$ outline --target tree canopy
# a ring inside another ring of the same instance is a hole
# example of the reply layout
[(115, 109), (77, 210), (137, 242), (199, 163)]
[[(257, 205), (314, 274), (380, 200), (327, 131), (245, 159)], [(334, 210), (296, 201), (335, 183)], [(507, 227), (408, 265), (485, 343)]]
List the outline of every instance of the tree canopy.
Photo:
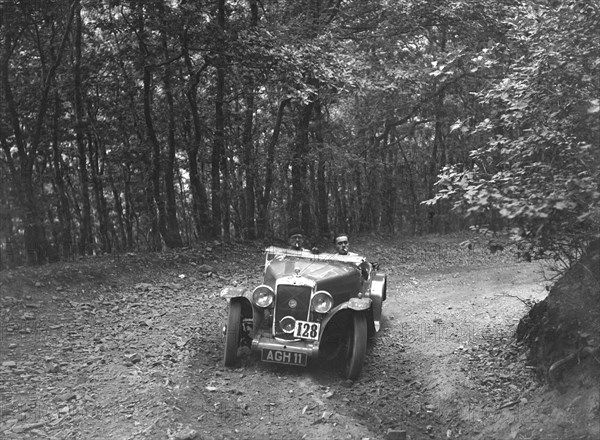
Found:
[(552, 2), (398, 0), (207, 1), (55, 0), (47, 3), (18, 0), (0, 4), (0, 248), (2, 265), (33, 264), (85, 254), (192, 245), (198, 241), (282, 237), (293, 224), (315, 238), (336, 231), (414, 234), (452, 231), (476, 224), (514, 228), (529, 256), (551, 251), (566, 257), (598, 233), (599, 171), (599, 9), (586, 1)]

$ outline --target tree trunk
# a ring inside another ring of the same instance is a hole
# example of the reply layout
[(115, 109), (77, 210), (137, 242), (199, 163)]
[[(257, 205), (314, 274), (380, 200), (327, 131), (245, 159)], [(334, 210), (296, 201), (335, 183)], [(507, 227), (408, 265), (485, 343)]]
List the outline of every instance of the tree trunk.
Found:
[(100, 250), (104, 253), (109, 253), (113, 250), (109, 232), (109, 218), (108, 209), (103, 187), (102, 178), (100, 174), (99, 159), (99, 151), (98, 141), (93, 139), (91, 134), (88, 135), (89, 158), (92, 186), (96, 203), (99, 236), (100, 242)]
[[(222, 202), (221, 195), (220, 167), (223, 144), (223, 126), (222, 103), (222, 87), (217, 86), (216, 113), (215, 127), (216, 127), (212, 153), (211, 169), (212, 217), (212, 235), (216, 237), (221, 237), (221, 232), (222, 211), (221, 206)], [(217, 83), (219, 83), (219, 78), (222, 78), (222, 71), (218, 69), (217, 76)]]
[(82, 26), (81, 7), (78, 7), (76, 13), (76, 26), (74, 39), (75, 49), (74, 78), (75, 138), (78, 151), (79, 165), (79, 173), (81, 189), (82, 207), (82, 220), (80, 228), (79, 251), (81, 255), (91, 254), (93, 250), (93, 238), (92, 225), (91, 204), (89, 190), (89, 180), (87, 167), (86, 152), (84, 136), (84, 125), (83, 88), (81, 76), (82, 48)]
[(187, 150), (190, 178), (190, 186), (192, 197), (192, 211), (197, 235), (198, 239), (204, 239), (209, 235), (210, 218), (208, 212), (208, 200), (204, 183), (198, 165), (198, 152), (203, 139), (199, 112), (197, 102), (197, 82), (191, 85), (186, 94), (191, 111), (194, 129), (194, 141), (187, 144)]
[(211, 221), (209, 213), (209, 205), (206, 188), (203, 177), (198, 165), (198, 154), (203, 141), (203, 133), (200, 114), (197, 101), (197, 89), (200, 79), (201, 73), (205, 70), (208, 65), (206, 63), (194, 72), (191, 57), (188, 50), (188, 45), (187, 34), (184, 33), (181, 37), (183, 50), (184, 60), (190, 76), (189, 84), (185, 93), (189, 106), (192, 118), (193, 126), (193, 141), (187, 143), (186, 149), (188, 158), (189, 170), (190, 187), (192, 198), (192, 212), (197, 238), (201, 240), (206, 238), (210, 235), (211, 227)]
[(342, 199), (343, 189), (341, 184), (338, 180), (338, 176), (334, 175), (332, 181), (332, 190), (334, 198), (335, 212), (335, 217), (334, 221), (335, 233), (339, 233), (344, 232), (349, 233), (350, 231), (346, 221), (347, 219), (345, 211), (345, 207)]
[[(144, 112), (147, 138), (150, 143), (152, 155), (151, 156), (151, 167), (150, 174), (152, 193), (154, 202), (149, 204), (149, 209), (157, 211), (152, 214), (152, 218), (156, 218), (158, 229), (162, 238), (167, 246), (171, 247), (167, 230), (164, 202), (162, 197), (160, 188), (161, 166), (161, 150), (159, 141), (155, 132), (152, 115), (152, 72), (150, 66), (145, 66), (143, 70), (144, 108)], [(163, 247), (157, 243), (153, 243), (155, 250), (159, 250)]]
[[(444, 137), (443, 128), (446, 117), (444, 106), (445, 90), (441, 90), (437, 95), (435, 99), (435, 113), (434, 136), (433, 145), (425, 181), (427, 196), (430, 200), (435, 195), (434, 185), (437, 177), (439, 165), (438, 156), (438, 152), (444, 150)], [(436, 231), (437, 218), (436, 211), (439, 207), (428, 206), (427, 218), (428, 232), (432, 232)], [(439, 43), (439, 48), (441, 52), (445, 52), (446, 46), (446, 30), (443, 25), (440, 30)], [(438, 87), (437, 81), (434, 81), (433, 87), (435, 91)]]
[(54, 101), (53, 129), (52, 148), (53, 152), (52, 161), (53, 159), (54, 179), (55, 185), (58, 197), (58, 203), (57, 210), (60, 230), (59, 239), (60, 254), (63, 259), (67, 260), (71, 258), (72, 254), (72, 248), (71, 217), (68, 198), (63, 173), (63, 168), (59, 146), (59, 119), (61, 106), (58, 93), (55, 93)]
[(48, 243), (44, 226), (43, 221), (39, 212), (38, 205), (34, 192), (33, 185), (31, 182), (25, 182), (26, 199), (25, 204), (25, 217), (24, 238), (27, 255), (27, 263), (30, 265), (38, 265), (47, 262), (48, 258)]
[(131, 173), (128, 167), (124, 169), (124, 179), (125, 189), (124, 193), (125, 197), (125, 215), (124, 219), (125, 223), (126, 239), (126, 249), (133, 250), (135, 242), (133, 229), (134, 217), (134, 210), (132, 201), (131, 178)]
[[(190, 209), (188, 194), (189, 194), (187, 190), (188, 186), (184, 184), (183, 177), (181, 172), (177, 172), (175, 176), (177, 180), (178, 190), (178, 205), (180, 209), (181, 216), (180, 229), (183, 244), (188, 246), (192, 243), (194, 235), (192, 231), (194, 227), (193, 220), (193, 214)], [(184, 143), (187, 143), (189, 140), (185, 138), (184, 134)]]
[[(346, 211), (348, 216), (347, 222), (354, 232), (361, 232), (361, 216), (362, 214), (364, 201), (363, 196), (363, 185), (360, 167), (357, 166), (354, 173), (355, 180), (351, 187), (353, 186), (357, 189), (350, 193)], [(345, 191), (348, 191), (347, 187)]]
[(165, 31), (167, 24), (163, 19), (163, 28), (161, 31), (162, 44), (165, 62), (163, 83), (165, 88), (165, 96), (167, 104), (168, 122), (168, 135), (167, 139), (168, 147), (167, 159), (165, 165), (164, 173), (166, 202), (166, 221), (167, 237), (165, 241), (170, 248), (181, 247), (182, 243), (177, 216), (177, 208), (174, 175), (176, 146), (175, 137), (175, 114), (173, 94), (171, 84), (171, 71), (168, 50), (166, 31)]
[(395, 234), (396, 230), (396, 222), (398, 218), (397, 213), (397, 199), (402, 196), (402, 192), (397, 189), (397, 171), (399, 168), (396, 151), (388, 145), (387, 148), (382, 149), (381, 154), (381, 161), (383, 165), (384, 173), (381, 191), (381, 225), (388, 233)]
[[(146, 236), (146, 241), (149, 251), (162, 251), (162, 244), (159, 221), (157, 213), (155, 193), (154, 177), (152, 173), (153, 166), (152, 161), (148, 156), (148, 154), (144, 154), (143, 159), (147, 170), (149, 171), (145, 180), (145, 198), (146, 205), (145, 210), (147, 214), (147, 222), (142, 223), (145, 225), (149, 224), (150, 226)], [(138, 235), (141, 232), (138, 227)]]
[[(244, 215), (244, 238), (252, 240), (256, 238), (256, 226), (255, 222), (256, 212), (255, 180), (256, 171), (254, 157), (255, 157), (253, 140), (253, 122), (255, 106), (254, 98), (255, 88), (255, 80), (252, 72), (248, 72), (246, 76), (245, 97), (244, 122), (242, 136), (242, 146), (244, 154), (245, 178), (245, 195), (244, 200), (245, 204)], [(251, 12), (250, 24), (251, 28), (255, 28), (258, 23), (258, 6), (256, 0), (249, 0), (249, 4)]]
[(310, 212), (308, 203), (305, 192), (305, 186), (307, 171), (307, 160), (306, 156), (309, 149), (309, 139), (308, 135), (310, 119), (314, 105), (311, 101), (311, 103), (299, 106), (296, 136), (295, 135), (292, 157), (292, 191), (289, 209), (289, 218), (292, 225), (299, 226), (303, 228), (305, 233), (309, 233), (310, 227)]
[(116, 186), (113, 178), (111, 175), (110, 180), (111, 190), (113, 195), (114, 211), (116, 216), (118, 229), (119, 235), (118, 233), (119, 241), (115, 241), (115, 247), (117, 251), (127, 249), (128, 245), (127, 235), (126, 233), (124, 217), (123, 206), (121, 195)]
[(328, 214), (328, 193), (327, 189), (325, 168), (326, 166), (326, 159), (323, 150), (324, 143), (323, 130), (323, 117), (321, 109), (321, 105), (319, 101), (317, 101), (315, 106), (316, 130), (316, 139), (317, 147), (319, 151), (317, 169), (317, 222), (320, 235), (329, 232)]
[(33, 179), (32, 170), (27, 168), (21, 172), (19, 186), (23, 189), (24, 195), (24, 237), (27, 261), (28, 265), (38, 265), (48, 262), (48, 252), (49, 244), (46, 235), (43, 218), (39, 208), (39, 204), (36, 196)]
[(208, 215), (208, 200), (205, 187), (203, 183), (201, 173), (199, 172), (197, 156), (198, 154), (198, 145), (195, 141), (194, 144), (188, 146), (187, 150), (189, 166), (190, 180), (190, 186), (192, 197), (192, 209), (196, 231), (198, 239), (205, 239), (208, 235), (208, 227), (210, 223), (210, 219)]
[[(0, 246), (0, 271), (20, 264), (20, 253), (18, 247), (14, 245), (13, 239), (15, 236), (13, 216), (14, 214), (13, 206), (14, 194), (14, 189), (11, 185), (7, 176), (0, 174), (0, 238), (4, 243), (4, 247)], [(0, 143), (7, 146), (7, 140), (3, 138), (0, 129)]]
[(244, 213), (244, 234), (245, 238), (252, 240), (256, 238), (255, 223), (255, 174), (254, 151), (252, 138), (254, 105), (254, 100), (253, 79), (249, 78), (248, 82), (245, 103), (246, 107), (244, 111), (244, 123), (242, 137), (242, 145), (244, 157), (245, 180), (244, 195), (245, 208)]
[(267, 148), (266, 156), (265, 173), (264, 192), (262, 192), (259, 203), (259, 211), (257, 221), (257, 228), (258, 236), (262, 238), (266, 237), (269, 204), (271, 200), (271, 195), (273, 184), (273, 169), (275, 161), (275, 148), (278, 142), (285, 108), (290, 101), (290, 98), (283, 100), (279, 105), (272, 136)]
[[(225, 83), (225, 69), (223, 65), (224, 60), (219, 58), (216, 73), (215, 125), (215, 137), (213, 146), (212, 161), (212, 199), (213, 221), (213, 235), (220, 238), (221, 234), (225, 240), (229, 239), (230, 216), (229, 211), (228, 180), (228, 175), (227, 156), (225, 150), (225, 118), (224, 105)], [(217, 13), (217, 25), (222, 36), (224, 35), (225, 27), (225, 0), (218, 0)], [(223, 180), (221, 185), (221, 175)]]
[[(409, 160), (405, 152), (400, 139), (396, 139), (396, 141), (404, 163), (404, 167), (408, 174), (408, 185), (407, 185), (410, 196), (410, 212), (405, 214), (408, 218), (411, 224), (411, 231), (412, 235), (417, 235), (419, 227), (418, 216), (419, 201), (415, 187), (416, 173), (413, 166)], [(394, 132), (392, 136), (396, 137)]]

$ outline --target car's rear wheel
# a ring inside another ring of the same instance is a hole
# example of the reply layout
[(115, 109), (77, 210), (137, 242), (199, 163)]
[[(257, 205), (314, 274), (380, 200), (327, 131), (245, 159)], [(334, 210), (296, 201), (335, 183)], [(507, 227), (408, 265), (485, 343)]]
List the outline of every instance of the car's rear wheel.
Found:
[(242, 314), (242, 306), (240, 302), (231, 302), (230, 304), (228, 322), (225, 334), (225, 342), (224, 365), (228, 367), (235, 365), (237, 358), (237, 352), (240, 342), (241, 336)]
[(348, 380), (355, 380), (360, 376), (366, 355), (367, 343), (367, 319), (365, 313), (355, 312), (348, 326), (347, 338), (345, 346), (344, 375)]

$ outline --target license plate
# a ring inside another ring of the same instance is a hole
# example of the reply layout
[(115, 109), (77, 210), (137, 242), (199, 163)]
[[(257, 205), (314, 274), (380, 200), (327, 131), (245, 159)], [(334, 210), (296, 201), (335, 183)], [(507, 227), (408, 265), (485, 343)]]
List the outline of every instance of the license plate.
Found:
[(289, 365), (306, 366), (307, 364), (307, 353), (299, 353), (280, 350), (270, 349), (262, 349), (261, 360), (267, 362)]
[(311, 340), (318, 340), (319, 336), (320, 327), (320, 323), (310, 322), (297, 320), (296, 325), (294, 332), (294, 337)]

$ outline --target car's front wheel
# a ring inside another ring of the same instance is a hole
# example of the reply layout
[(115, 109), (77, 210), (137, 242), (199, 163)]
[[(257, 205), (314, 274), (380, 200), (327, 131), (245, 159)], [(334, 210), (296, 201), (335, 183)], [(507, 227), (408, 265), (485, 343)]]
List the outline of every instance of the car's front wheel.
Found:
[(365, 313), (354, 312), (349, 324), (348, 329), (344, 355), (344, 375), (347, 379), (354, 380), (358, 378), (362, 370), (366, 354), (367, 344), (367, 319)]
[(242, 314), (242, 306), (240, 302), (231, 302), (229, 312), (228, 323), (225, 334), (224, 365), (228, 367), (234, 366), (237, 360), (237, 352), (240, 342), (241, 336)]

